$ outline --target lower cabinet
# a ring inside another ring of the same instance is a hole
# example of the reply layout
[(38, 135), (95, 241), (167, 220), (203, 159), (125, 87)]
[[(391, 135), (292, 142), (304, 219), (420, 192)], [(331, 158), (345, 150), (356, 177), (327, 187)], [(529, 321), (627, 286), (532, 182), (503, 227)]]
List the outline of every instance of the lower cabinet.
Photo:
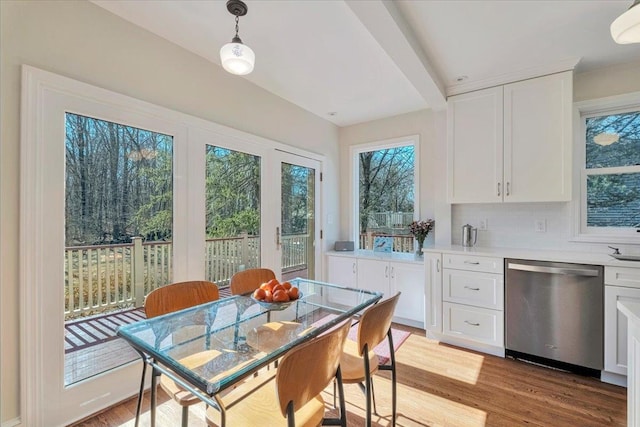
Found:
[[(384, 299), (398, 292), (402, 292), (395, 311), (394, 322), (405, 324), (411, 326), (423, 328), (425, 319), (424, 270), (423, 263), (411, 260), (403, 261), (390, 260), (368, 255), (352, 257), (331, 254), (327, 256), (327, 281), (345, 286), (355, 287), (383, 293)], [(347, 301), (337, 301), (344, 304), (350, 303)]]
[[(337, 256), (327, 256), (327, 282), (330, 283), (352, 288), (357, 288), (357, 260), (355, 257)], [(331, 293), (330, 302), (342, 304), (348, 306), (354, 306), (357, 302), (357, 297), (354, 295), (348, 295), (342, 296), (336, 293)]]
[(425, 288), (426, 306), (425, 327), (432, 338), (473, 349), (504, 356), (504, 279), (502, 258), (462, 254), (433, 253), (425, 254)]
[(617, 301), (633, 301), (640, 302), (640, 269), (621, 267), (605, 267), (605, 334), (604, 371), (627, 376), (628, 339), (627, 318), (617, 310)]

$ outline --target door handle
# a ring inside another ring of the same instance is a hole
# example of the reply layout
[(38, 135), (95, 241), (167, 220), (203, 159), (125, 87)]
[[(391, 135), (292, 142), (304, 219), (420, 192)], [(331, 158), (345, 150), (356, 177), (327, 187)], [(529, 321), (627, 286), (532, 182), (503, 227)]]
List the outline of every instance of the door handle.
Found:
[(478, 265), (480, 264), (479, 262), (465, 261), (464, 260), (464, 264)]
[(475, 288), (467, 286), (464, 286), (465, 289), (467, 289), (475, 291), (479, 291), (481, 289), (479, 288)]
[(436, 262), (436, 271), (439, 272), (440, 272), (440, 259), (437, 259)]
[(352, 271), (355, 275), (356, 271), (356, 264), (357, 263), (353, 262), (352, 267)]
[(506, 196), (509, 196), (510, 194), (510, 184), (508, 181), (506, 184)]
[(391, 267), (391, 278), (395, 278), (395, 274), (394, 267)]
[(280, 248), (281, 244), (280, 227), (276, 227), (276, 245), (278, 249)]
[(388, 272), (389, 272), (389, 268), (387, 265), (385, 268), (385, 278), (388, 278), (389, 277)]
[(497, 196), (501, 196), (501, 185), (498, 181), (497, 186)]
[(468, 324), (472, 326), (480, 326), (480, 324), (475, 322), (471, 322), (471, 321), (466, 320), (464, 321), (467, 325)]
[(512, 270), (516, 270), (532, 272), (555, 274), (567, 275), (584, 276), (595, 277), (599, 275), (599, 271), (595, 269), (583, 268), (571, 268), (553, 267), (537, 265), (529, 265), (514, 263), (508, 263), (507, 269)]

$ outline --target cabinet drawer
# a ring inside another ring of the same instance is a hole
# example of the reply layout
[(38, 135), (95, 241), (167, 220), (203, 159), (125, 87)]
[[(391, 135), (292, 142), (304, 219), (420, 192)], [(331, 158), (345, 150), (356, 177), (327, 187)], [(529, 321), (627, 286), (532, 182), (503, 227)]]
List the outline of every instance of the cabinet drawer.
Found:
[(640, 268), (626, 267), (613, 267), (605, 266), (605, 275), (604, 280), (605, 284), (625, 287), (640, 288)]
[(443, 269), (443, 300), (450, 302), (459, 303), (493, 309), (502, 310), (504, 305), (504, 281), (502, 275), (489, 273), (475, 272), (470, 272), (461, 270)]
[(504, 316), (502, 311), (492, 310), (458, 304), (454, 304), (445, 302), (443, 305), (444, 316), (443, 321), (443, 334), (469, 339), (491, 345), (502, 347), (504, 342)]
[(443, 268), (448, 268), (461, 270), (476, 271), (482, 272), (503, 274), (504, 270), (504, 259), (502, 258), (478, 256), (474, 255), (443, 254)]

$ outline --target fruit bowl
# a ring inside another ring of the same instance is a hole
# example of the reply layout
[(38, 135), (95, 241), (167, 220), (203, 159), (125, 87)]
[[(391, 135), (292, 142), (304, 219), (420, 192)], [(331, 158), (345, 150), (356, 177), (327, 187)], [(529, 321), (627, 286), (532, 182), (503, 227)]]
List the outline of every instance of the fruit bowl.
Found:
[(294, 303), (298, 301), (302, 298), (303, 295), (300, 291), (297, 299), (284, 302), (268, 302), (263, 300), (259, 300), (252, 296), (250, 298), (264, 308), (269, 310), (278, 311), (284, 310)]

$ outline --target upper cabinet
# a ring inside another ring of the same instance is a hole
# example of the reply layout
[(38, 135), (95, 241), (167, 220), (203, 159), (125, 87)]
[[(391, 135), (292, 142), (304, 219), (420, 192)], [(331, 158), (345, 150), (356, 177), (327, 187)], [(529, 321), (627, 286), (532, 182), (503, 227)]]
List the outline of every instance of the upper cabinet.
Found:
[(448, 197), (450, 203), (540, 202), (571, 201), (572, 103), (572, 71), (560, 73), (450, 97), (448, 101)]

